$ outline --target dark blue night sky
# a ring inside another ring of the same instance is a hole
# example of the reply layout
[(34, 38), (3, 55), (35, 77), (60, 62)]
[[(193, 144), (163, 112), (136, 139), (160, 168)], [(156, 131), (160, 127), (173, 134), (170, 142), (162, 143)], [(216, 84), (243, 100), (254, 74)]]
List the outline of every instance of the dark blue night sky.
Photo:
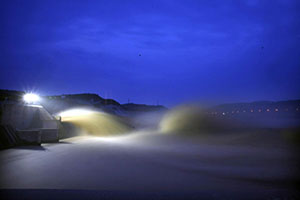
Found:
[(33, 90), (45, 95), (52, 94), (91, 92), (99, 94), (103, 97), (115, 99), (125, 104), (128, 100), (138, 103), (156, 104), (157, 100), (162, 104), (169, 106), (185, 101), (197, 100), (217, 103), (262, 100), (283, 100), (300, 98), (300, 0), (261, 0), (179, 1), (141, 1), (117, 1), (109, 0), (87, 1), (60, 1), (56, 0), (44, 1), (19, 1), (3, 0), (0, 4), (1, 66), (0, 85), (1, 89)]

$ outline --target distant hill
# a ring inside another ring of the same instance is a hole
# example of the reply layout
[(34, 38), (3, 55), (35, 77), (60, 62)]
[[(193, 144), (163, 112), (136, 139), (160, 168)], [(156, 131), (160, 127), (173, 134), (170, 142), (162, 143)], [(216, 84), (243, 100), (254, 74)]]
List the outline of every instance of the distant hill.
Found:
[[(142, 104), (136, 104), (132, 103), (128, 104), (121, 104), (115, 100), (113, 99), (105, 99), (101, 97), (97, 94), (84, 93), (82, 94), (68, 94), (64, 95), (48, 96), (46, 97), (48, 102), (56, 102), (55, 104), (61, 105), (63, 104), (67, 104), (71, 107), (80, 106), (91, 106), (102, 109), (103, 110), (110, 113), (119, 114), (124, 114), (130, 112), (146, 112), (163, 110), (167, 109), (163, 106), (157, 106)], [(45, 104), (44, 106), (49, 107), (50, 111), (53, 106), (49, 106)]]
[(89, 93), (83, 93), (81, 94), (67, 94), (52, 96), (46, 96), (45, 98), (49, 99), (50, 100), (63, 100), (76, 101), (79, 103), (86, 103), (96, 105), (120, 105), (120, 103), (112, 99), (105, 99), (101, 97), (97, 94)]
[[(107, 99), (103, 98), (97, 94), (91, 93), (84, 93), (80, 94), (69, 94), (46, 96), (42, 97), (41, 103), (49, 112), (53, 114), (67, 109), (78, 107), (93, 107), (111, 113), (119, 115), (124, 115), (129, 114), (133, 112), (146, 112), (163, 110), (167, 109), (165, 107), (160, 105), (158, 106), (142, 104), (133, 104), (135, 103), (127, 104), (121, 104), (117, 101), (113, 99)], [(22, 91), (4, 90), (0, 90), (0, 102), (18, 103), (23, 102), (22, 97), (26, 93)]]
[(122, 106), (125, 110), (136, 111), (157, 111), (166, 110), (167, 108), (161, 105), (152, 105), (140, 104), (128, 103), (126, 104), (122, 104)]

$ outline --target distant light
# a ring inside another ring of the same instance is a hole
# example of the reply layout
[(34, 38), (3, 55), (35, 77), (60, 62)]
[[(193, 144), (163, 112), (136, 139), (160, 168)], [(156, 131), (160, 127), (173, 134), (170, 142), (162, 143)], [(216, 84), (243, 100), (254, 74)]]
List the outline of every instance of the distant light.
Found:
[(23, 96), (23, 100), (27, 103), (38, 103), (36, 102), (40, 101), (40, 97), (36, 94), (30, 93), (28, 93)]
[(254, 112), (253, 108), (252, 110), (251, 108), (251, 112)]
[(277, 107), (275, 110), (275, 112), (278, 112), (279, 111)]
[(261, 112), (263, 110), (259, 109), (258, 112)]
[(222, 115), (225, 115), (225, 112), (223, 112)]
[(271, 110), (269, 109), (265, 110), (268, 112)]

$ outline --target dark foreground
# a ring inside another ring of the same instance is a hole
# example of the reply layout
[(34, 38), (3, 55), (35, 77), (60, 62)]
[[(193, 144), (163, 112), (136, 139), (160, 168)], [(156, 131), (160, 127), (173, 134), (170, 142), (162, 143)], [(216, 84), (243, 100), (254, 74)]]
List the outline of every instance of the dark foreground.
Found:
[(141, 132), (123, 136), (102, 138), (85, 136), (67, 139), (57, 144), (48, 144), (40, 146), (33, 146), (21, 147), (0, 151), (1, 170), (0, 197), (4, 199), (295, 199), (300, 198), (296, 186), (298, 182), (298, 156), (296, 151), (290, 143), (283, 139), (281, 134), (269, 131), (261, 132), (231, 133), (209, 136), (189, 136), (167, 135), (148, 132)]

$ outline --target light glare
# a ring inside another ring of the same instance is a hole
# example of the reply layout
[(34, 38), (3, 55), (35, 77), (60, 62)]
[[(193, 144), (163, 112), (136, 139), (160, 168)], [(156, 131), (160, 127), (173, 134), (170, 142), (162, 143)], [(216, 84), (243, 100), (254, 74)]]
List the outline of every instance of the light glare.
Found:
[(23, 100), (27, 103), (35, 103), (39, 101), (40, 99), (40, 97), (36, 94), (30, 93), (28, 93), (23, 96)]
[(64, 117), (68, 117), (81, 116), (91, 114), (95, 112), (87, 109), (72, 109), (70, 110), (64, 111), (58, 114), (59, 116)]

